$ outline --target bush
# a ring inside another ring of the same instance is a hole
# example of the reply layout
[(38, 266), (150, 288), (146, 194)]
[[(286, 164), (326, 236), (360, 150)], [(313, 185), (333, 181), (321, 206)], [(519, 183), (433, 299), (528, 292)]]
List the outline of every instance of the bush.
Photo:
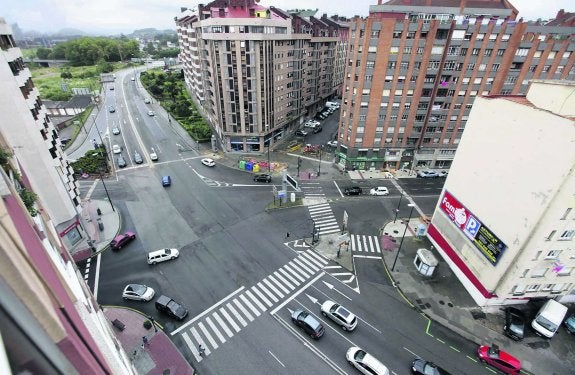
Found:
[(143, 324), (143, 327), (149, 330), (151, 327), (152, 329), (152, 324), (149, 320), (145, 320)]

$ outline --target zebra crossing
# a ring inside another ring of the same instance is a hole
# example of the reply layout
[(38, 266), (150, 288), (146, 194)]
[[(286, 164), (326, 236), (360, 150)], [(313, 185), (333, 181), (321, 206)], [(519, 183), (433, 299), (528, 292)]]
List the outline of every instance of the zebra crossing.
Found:
[[(198, 362), (213, 352), (256, 319), (282, 299), (289, 296), (294, 290), (323, 269), (328, 263), (326, 259), (311, 250), (303, 252), (286, 264), (270, 274), (247, 290), (243, 288), (233, 293), (190, 321), (188, 324), (173, 332), (172, 335), (180, 334), (188, 348)], [(201, 355), (198, 350), (200, 346), (205, 350)]]
[(330, 203), (322, 203), (308, 206), (309, 213), (316, 226), (319, 230), (319, 235), (324, 235), (334, 233), (339, 233), (341, 229), (329, 204)]
[(357, 235), (351, 234), (350, 237), (351, 237), (350, 246), (352, 252), (367, 253), (381, 253), (380, 242), (379, 237), (374, 235)]

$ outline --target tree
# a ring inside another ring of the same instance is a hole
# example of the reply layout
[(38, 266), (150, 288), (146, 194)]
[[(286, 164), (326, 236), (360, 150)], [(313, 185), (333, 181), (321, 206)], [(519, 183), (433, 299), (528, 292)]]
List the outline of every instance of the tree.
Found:
[(52, 51), (51, 49), (47, 48), (39, 47), (36, 52), (37, 57), (40, 59), (49, 59), (50, 54)]

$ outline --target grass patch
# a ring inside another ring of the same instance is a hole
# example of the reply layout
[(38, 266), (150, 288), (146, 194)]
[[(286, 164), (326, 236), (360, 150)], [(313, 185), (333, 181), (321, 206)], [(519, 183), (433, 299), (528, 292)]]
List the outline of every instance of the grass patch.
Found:
[(266, 211), (268, 210), (279, 209), (284, 208), (299, 207), (303, 205), (303, 200), (300, 198), (296, 198), (294, 202), (292, 202), (288, 199), (289, 200), (285, 203), (281, 203), (281, 205), (279, 204), (280, 200), (276, 198), (275, 203), (275, 205), (273, 200), (269, 202), (265, 209)]

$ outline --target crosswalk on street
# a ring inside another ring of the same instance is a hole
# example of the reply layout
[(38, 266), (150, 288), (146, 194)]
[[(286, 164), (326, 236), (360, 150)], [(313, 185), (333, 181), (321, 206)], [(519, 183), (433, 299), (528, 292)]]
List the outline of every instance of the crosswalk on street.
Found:
[(308, 206), (309, 213), (315, 224), (316, 228), (319, 228), (319, 234), (324, 235), (333, 233), (337, 233), (341, 231), (341, 229), (329, 204), (330, 203), (322, 203)]
[(235, 293), (225, 298), (192, 320), (188, 324), (172, 333), (172, 335), (179, 334), (194, 357), (199, 362), (228, 341), (273, 306), (291, 294), (295, 289), (320, 272), (329, 263), (326, 259), (311, 250), (303, 252), (282, 267), (268, 275), (262, 280), (248, 289), (241, 290), (239, 294)]
[(359, 235), (351, 234), (350, 248), (352, 252), (367, 253), (381, 253), (380, 242), (379, 236), (371, 235)]

